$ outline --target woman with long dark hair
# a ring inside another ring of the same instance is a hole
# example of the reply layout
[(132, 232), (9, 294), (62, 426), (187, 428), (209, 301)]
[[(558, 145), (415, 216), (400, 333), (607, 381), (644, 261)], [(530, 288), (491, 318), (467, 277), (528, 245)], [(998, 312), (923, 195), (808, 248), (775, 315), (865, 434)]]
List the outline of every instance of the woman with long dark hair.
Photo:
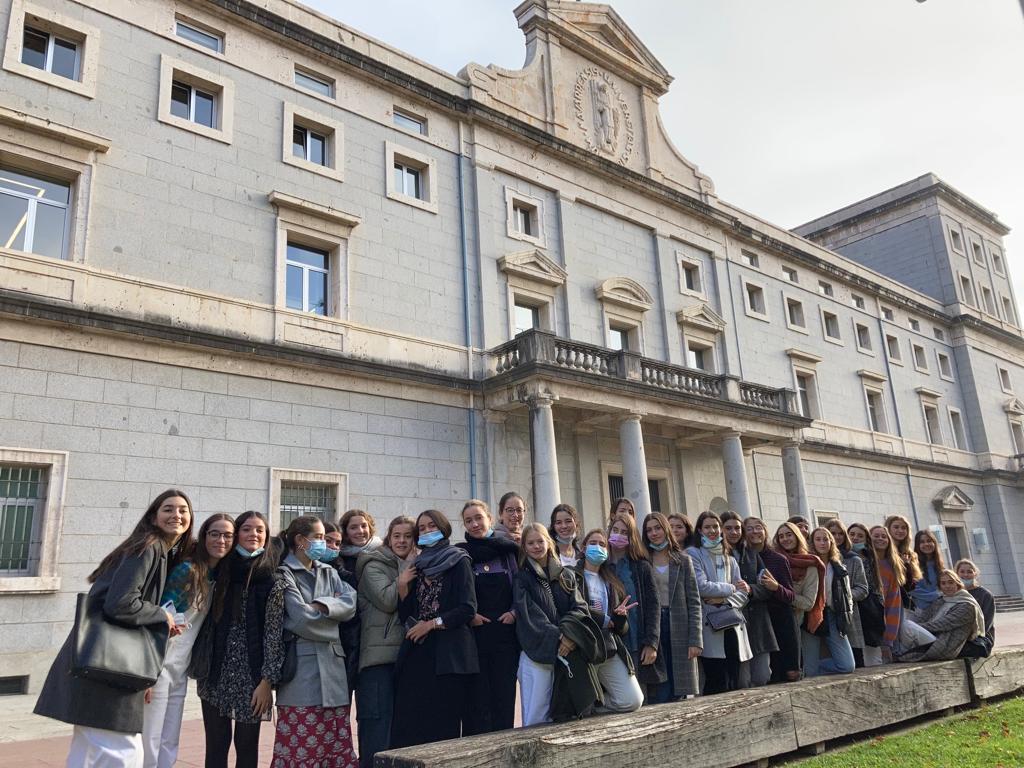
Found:
[(852, 523), (847, 529), (847, 537), (851, 550), (861, 561), (868, 591), (867, 596), (858, 603), (857, 610), (864, 642), (862, 650), (863, 664), (866, 668), (883, 664), (881, 646), (885, 628), (884, 619), (884, 604), (875, 556), (868, 527), (861, 523)]
[(277, 690), (277, 724), (272, 768), (355, 768), (357, 764), (349, 720), (350, 702), (344, 655), (339, 635), (339, 624), (356, 613), (356, 590), (342, 581), (334, 568), (318, 561), (327, 550), (323, 522), (314, 515), (295, 517), (281, 536), (287, 551), (277, 571), (285, 590), (285, 630), (291, 633), (295, 660), (294, 672), (290, 679), (281, 681)]
[(400, 601), (398, 611), (406, 630), (397, 665), (391, 748), (399, 748), (459, 737), (462, 714), (472, 676), (479, 672), (475, 641), (468, 625), (478, 611), (471, 560), (466, 550), (450, 545), (451, 526), (444, 514), (436, 510), (421, 512), (416, 521), (420, 551), (415, 562), (415, 577), (409, 585), (408, 595)]
[(471, 499), (465, 503), (461, 513), (466, 536), (464, 542), (456, 545), (469, 553), (472, 563), (477, 604), (476, 613), (470, 623), (475, 641), (480, 671), (472, 680), (463, 721), (463, 735), (472, 735), (513, 728), (514, 724), (517, 674), (520, 650), (515, 631), (516, 614), (513, 603), (513, 585), (517, 567), (518, 546), (509, 539), (494, 535), (489, 508), (483, 500)]
[(198, 680), (206, 740), (205, 768), (226, 768), (229, 749), (233, 741), (236, 754), (236, 768), (257, 768), (260, 724), (270, 720), (273, 703), (272, 688), (279, 680), (284, 657), (283, 638), (285, 584), (277, 577), (278, 549), (269, 539), (269, 525), (263, 513), (248, 510), (235, 520), (235, 547), (220, 565), (210, 616), (206, 619), (212, 633), (210, 666), (205, 678)]
[(787, 522), (780, 525), (773, 540), (773, 548), (787, 559), (793, 581), (794, 598), (792, 603), (795, 620), (801, 631), (802, 647), (804, 634), (816, 632), (824, 620), (825, 598), (824, 588), (825, 582), (825, 565), (817, 556), (809, 552), (807, 542), (797, 524)]
[(864, 656), (865, 639), (860, 614), (860, 607), (865, 599), (869, 597), (870, 591), (862, 559), (852, 548), (846, 527), (839, 518), (827, 520), (824, 527), (831, 533), (848, 574), (851, 594), (854, 605), (851, 624), (847, 628), (846, 634), (853, 652), (856, 668), (865, 667)]
[(740, 667), (740, 687), (759, 687), (767, 684), (771, 677), (771, 655), (780, 651), (767, 605), (774, 594), (760, 583), (759, 575), (767, 568), (759, 551), (746, 545), (742, 519), (736, 512), (729, 510), (721, 515), (723, 535), (739, 565), (741, 577), (751, 588), (749, 599), (743, 610), (752, 656), (750, 661)]
[(911, 592), (916, 610), (921, 611), (925, 610), (942, 595), (938, 587), (939, 575), (947, 567), (937, 538), (930, 530), (924, 529), (917, 532), (914, 538), (914, 550), (921, 573), (921, 578), (916, 581)]
[(581, 548), (579, 542), (582, 526), (582, 522), (576, 509), (569, 504), (561, 503), (553, 508), (550, 519), (549, 532), (555, 542), (561, 564), (568, 567), (575, 567), (581, 555)]
[(169, 575), (160, 601), (162, 605), (173, 604), (181, 634), (168, 640), (162, 672), (155, 685), (147, 692), (143, 732), (144, 768), (172, 768), (176, 761), (188, 679), (186, 674), (194, 645), (210, 608), (212, 586), (219, 563), (231, 551), (234, 541), (234, 523), (231, 515), (217, 513), (207, 518), (200, 527), (192, 557), (176, 566)]
[[(127, 539), (115, 547), (88, 577), (90, 602), (101, 602), (104, 618), (122, 625), (166, 631), (171, 636), (181, 633), (173, 614), (161, 607), (160, 602), (168, 572), (192, 555), (193, 507), (184, 492), (169, 488), (154, 499)], [(138, 766), (142, 759), (141, 732), (143, 728), (145, 691), (135, 692), (74, 675), (72, 669), (74, 629), (52, 664), (34, 710), (36, 714), (75, 725), (67, 763), (70, 768)]]
[(639, 533), (634, 517), (626, 513), (619, 513), (608, 528), (608, 539), (612, 566), (634, 604), (628, 612), (628, 630), (624, 639), (633, 659), (636, 674), (641, 686), (660, 684), (667, 679), (665, 661), (659, 654), (661, 608), (648, 552)]

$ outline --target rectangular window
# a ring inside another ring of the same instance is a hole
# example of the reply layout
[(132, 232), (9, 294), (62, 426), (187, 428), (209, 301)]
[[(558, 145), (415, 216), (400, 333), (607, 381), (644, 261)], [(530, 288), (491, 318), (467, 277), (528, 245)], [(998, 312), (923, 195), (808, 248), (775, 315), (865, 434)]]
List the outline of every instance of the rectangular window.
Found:
[(984, 310), (990, 315), (997, 316), (997, 313), (992, 292), (988, 287), (982, 286), (981, 290)]
[(973, 257), (976, 264), (984, 266), (984, 258), (982, 246), (978, 243), (972, 241), (971, 245)]
[(901, 350), (898, 338), (895, 336), (890, 334), (886, 334), (886, 348), (889, 359), (893, 362), (902, 363)]
[(394, 175), (395, 187), (400, 194), (417, 199), (424, 199), (422, 196), (423, 190), (421, 182), (421, 170), (396, 161), (394, 165)]
[(924, 372), (928, 372), (927, 356), (924, 347), (915, 343), (912, 343), (912, 349), (914, 365), (917, 370)]
[(1012, 302), (1009, 297), (1003, 296), (1001, 299), (1003, 307), (1003, 313), (1006, 321), (1016, 325), (1016, 318)]
[(399, 127), (417, 134), (426, 135), (427, 131), (427, 124), (425, 119), (410, 114), (399, 110), (396, 108), (393, 112), (393, 121), (395, 125)]
[(787, 280), (793, 283), (799, 283), (798, 273), (796, 269), (791, 267), (783, 266), (782, 269), (783, 274)]
[(513, 202), (513, 225), (516, 232), (524, 235), (533, 237), (537, 235), (536, 212), (536, 207), (528, 205), (520, 201)]
[(829, 297), (834, 297), (834, 292), (833, 286), (830, 282), (819, 280), (818, 285), (818, 292), (822, 295)]
[(1005, 270), (1002, 256), (999, 250), (990, 246), (989, 250), (991, 257), (994, 271), (1000, 275), (1005, 276)]
[(5, 248), (33, 253), (54, 258), (66, 258), (71, 188), (69, 184), (0, 166), (0, 244)]
[(822, 325), (824, 334), (826, 339), (834, 341), (842, 340), (838, 318), (836, 314), (826, 311), (822, 311)]
[(325, 251), (289, 242), (287, 247), (286, 270), (286, 306), (291, 309), (321, 315), (327, 315), (329, 311), (328, 301), (329, 291), (329, 253)]
[(954, 250), (963, 254), (963, 243), (962, 238), (959, 232), (952, 228), (950, 228), (951, 243)]
[(1001, 388), (1005, 393), (1013, 393), (1011, 378), (1008, 370), (1000, 367), (998, 370), (999, 379)]
[(746, 265), (755, 268), (759, 268), (759, 257), (754, 253), (747, 251), (741, 251), (741, 259)]
[(949, 411), (951, 431), (952, 436), (955, 447), (960, 450), (967, 450), (967, 445), (966, 434), (961, 413), (954, 409), (950, 408)]
[(805, 317), (803, 307), (801, 302), (795, 299), (786, 298), (787, 322), (790, 327), (802, 329), (806, 328)]
[(887, 427), (883, 396), (881, 391), (873, 388), (865, 387), (865, 395), (869, 428), (874, 432), (879, 432), (883, 433), (887, 432)]
[(293, 128), (293, 155), (308, 162), (327, 167), (329, 158), (328, 147), (328, 136), (297, 124)]
[(886, 321), (893, 322), (894, 320), (894, 310), (888, 307), (883, 306), (881, 309), (882, 316)]
[(1012, 421), (1010, 423), (1013, 442), (1013, 448), (1017, 456), (1018, 455), (1024, 454), (1024, 427), (1019, 421)]
[(937, 327), (933, 327), (933, 332), (934, 338), (940, 341), (945, 341), (945, 332), (941, 329)]
[(630, 348), (630, 342), (629, 337), (630, 333), (630, 329), (613, 325), (609, 329), (609, 348), (618, 351), (628, 351)]
[(294, 79), (296, 85), (329, 98), (333, 98), (334, 92), (334, 81), (327, 78), (295, 68)]
[(975, 299), (971, 279), (964, 275), (960, 275), (959, 280), (961, 299), (963, 302), (971, 306), (975, 306)]
[(807, 418), (818, 418), (819, 415), (815, 377), (812, 373), (804, 371), (797, 371), (795, 376), (796, 382), (798, 402), (801, 415)]
[(540, 328), (540, 308), (536, 306), (532, 306), (521, 303), (518, 300), (514, 305), (513, 315), (514, 331), (514, 335), (533, 329)]
[(703, 293), (700, 269), (699, 265), (691, 263), (682, 262), (682, 279), (685, 290), (695, 293)]
[(210, 128), (217, 128), (217, 99), (216, 94), (199, 89), (181, 81), (173, 80), (171, 90), (170, 113), (174, 116)]
[(937, 445), (942, 445), (942, 439), (939, 420), (938, 409), (935, 405), (929, 404), (924, 404), (923, 407), (926, 431), (926, 436), (929, 443)]
[(44, 511), (48, 480), (47, 468), (0, 464), (0, 576), (25, 576), (35, 572), (39, 556), (38, 549), (40, 542), (41, 518)]
[(953, 380), (951, 361), (947, 354), (937, 351), (937, 360), (940, 377), (950, 380)]
[(177, 20), (175, 30), (176, 35), (195, 44), (209, 49), (218, 53), (223, 53), (224, 47), (224, 38), (222, 34), (202, 29), (195, 24)]
[(325, 521), (333, 521), (336, 517), (336, 486), (325, 484), (302, 483), (281, 481), (280, 490), (280, 525), (285, 528), (297, 517), (309, 515), (315, 516)]
[(78, 43), (27, 25), (24, 27), (22, 56), (22, 63), (35, 68), (72, 80), (78, 80), (80, 73), (80, 51)]
[(861, 296), (856, 294), (851, 294), (851, 304), (856, 308), (862, 310), (866, 309), (866, 303), (865, 298)]
[(688, 367), (708, 372), (713, 371), (713, 355), (712, 348), (695, 342), (688, 342), (686, 349), (686, 364)]
[(758, 286), (751, 284), (747, 284), (746, 288), (747, 306), (750, 312), (761, 315), (765, 315), (765, 308), (764, 293), (763, 289)]
[(919, 320), (915, 318), (908, 318), (908, 327), (912, 330), (919, 333), (921, 328)]
[(859, 323), (855, 323), (856, 341), (858, 349), (864, 351), (872, 351), (872, 346), (870, 332), (866, 325)]

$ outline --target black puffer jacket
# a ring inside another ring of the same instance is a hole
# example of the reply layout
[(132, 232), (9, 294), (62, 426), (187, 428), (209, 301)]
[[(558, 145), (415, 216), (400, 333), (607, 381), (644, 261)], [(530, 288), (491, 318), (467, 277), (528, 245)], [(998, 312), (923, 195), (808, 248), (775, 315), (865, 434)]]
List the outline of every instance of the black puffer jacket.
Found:
[(854, 605), (848, 572), (844, 565), (833, 561), (828, 564), (832, 569), (832, 579), (831, 588), (832, 592), (831, 609), (835, 618), (837, 628), (844, 637), (848, 634), (853, 622), (853, 615)]

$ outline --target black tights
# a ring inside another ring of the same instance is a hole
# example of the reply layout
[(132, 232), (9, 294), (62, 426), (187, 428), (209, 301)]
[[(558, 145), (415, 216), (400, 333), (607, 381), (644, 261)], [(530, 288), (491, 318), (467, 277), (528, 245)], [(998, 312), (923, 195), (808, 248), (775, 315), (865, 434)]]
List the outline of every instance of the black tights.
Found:
[(234, 733), (233, 738), (236, 756), (235, 768), (257, 768), (260, 730), (262, 723), (240, 723), (221, 715), (216, 707), (201, 701), (205, 735), (205, 768), (227, 768), (228, 755), (232, 740), (232, 724), (234, 724)]
[(726, 629), (723, 633), (725, 659), (716, 659), (701, 657), (705, 676), (704, 694), (706, 695), (735, 690), (739, 687), (740, 662), (739, 657), (738, 640), (735, 629)]

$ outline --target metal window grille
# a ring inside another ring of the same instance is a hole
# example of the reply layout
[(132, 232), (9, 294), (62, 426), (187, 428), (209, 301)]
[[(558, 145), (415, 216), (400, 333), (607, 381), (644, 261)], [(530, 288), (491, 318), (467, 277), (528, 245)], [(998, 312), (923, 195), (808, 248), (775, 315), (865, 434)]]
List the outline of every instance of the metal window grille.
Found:
[[(663, 511), (661, 502), (660, 493), (661, 492), (660, 483), (657, 479), (648, 479), (648, 485), (652, 512), (659, 512)], [(623, 476), (613, 475), (608, 476), (609, 495), (611, 499), (619, 498), (625, 496)]]
[(280, 507), (281, 527), (287, 527), (295, 518), (306, 515), (313, 515), (325, 521), (333, 521), (335, 516), (335, 498), (336, 486), (332, 485), (301, 483), (288, 483), (282, 482)]
[(23, 575), (31, 573), (38, 557), (38, 530), (46, 492), (47, 472), (45, 468), (10, 465), (0, 465), (0, 575)]

